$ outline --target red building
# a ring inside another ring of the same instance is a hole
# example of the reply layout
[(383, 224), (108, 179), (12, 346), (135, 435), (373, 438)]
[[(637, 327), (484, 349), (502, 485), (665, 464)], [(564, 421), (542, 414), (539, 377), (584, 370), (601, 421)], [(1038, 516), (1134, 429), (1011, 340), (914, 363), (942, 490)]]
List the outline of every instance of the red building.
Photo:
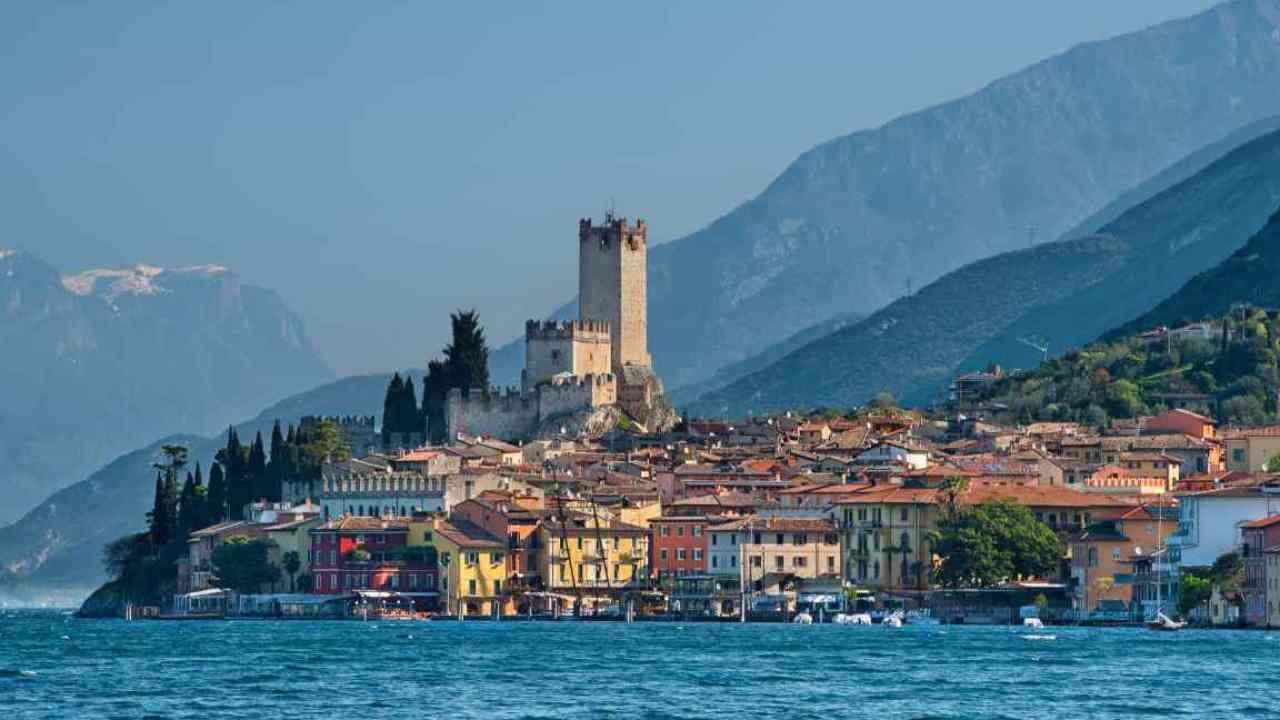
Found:
[(312, 573), (312, 591), (321, 594), (344, 594), (367, 590), (394, 592), (412, 599), (419, 608), (430, 608), (437, 597), (438, 571), (436, 561), (424, 548), (407, 548), (408, 520), (347, 516), (323, 524), (311, 530), (310, 564)]
[(709, 525), (722, 522), (722, 518), (702, 515), (679, 515), (654, 518), (649, 521), (652, 537), (650, 545), (652, 556), (649, 563), (654, 577), (661, 586), (669, 585), (675, 577), (706, 574), (708, 566), (708, 538), (705, 531)]

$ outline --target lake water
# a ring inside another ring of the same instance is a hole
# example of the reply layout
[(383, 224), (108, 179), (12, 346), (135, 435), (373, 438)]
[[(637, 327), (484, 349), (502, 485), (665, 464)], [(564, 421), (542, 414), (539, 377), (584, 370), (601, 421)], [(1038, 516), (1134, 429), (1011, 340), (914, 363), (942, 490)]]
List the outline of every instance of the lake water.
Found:
[(1040, 632), (1057, 639), (1027, 639), (1021, 629), (978, 627), (885, 627), (650, 623), (326, 622), (217, 621), (191, 622), (79, 620), (46, 612), (0, 617), (0, 718), (365, 718), (382, 717), (507, 718), (983, 718), (1280, 717), (1280, 634), (1243, 631), (1191, 631), (1163, 634), (1136, 629), (1048, 628)]

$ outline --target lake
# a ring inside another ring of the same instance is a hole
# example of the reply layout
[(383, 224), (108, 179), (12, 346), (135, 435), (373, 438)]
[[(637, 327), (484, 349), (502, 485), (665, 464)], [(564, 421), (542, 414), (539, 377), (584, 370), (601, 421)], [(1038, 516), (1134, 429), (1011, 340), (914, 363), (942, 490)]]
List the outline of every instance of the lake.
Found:
[(4, 718), (318, 718), (322, 717), (563, 718), (988, 718), (1277, 717), (1280, 707), (1280, 633), (1194, 630), (1165, 634), (1136, 629), (1046, 628), (1038, 640), (1019, 628), (960, 626), (891, 628), (825, 625), (534, 622), (477, 622), (123, 621), (79, 620), (57, 613), (9, 613), (0, 620), (0, 707)]

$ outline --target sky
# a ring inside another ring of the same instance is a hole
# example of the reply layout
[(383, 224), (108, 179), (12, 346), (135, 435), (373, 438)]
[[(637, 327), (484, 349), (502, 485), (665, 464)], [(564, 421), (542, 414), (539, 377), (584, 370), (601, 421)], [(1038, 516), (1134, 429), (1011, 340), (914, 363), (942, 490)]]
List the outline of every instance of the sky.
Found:
[(576, 219), (608, 210), (649, 220), (651, 244), (686, 236), (759, 193), (799, 154), (819, 143), (976, 91), (997, 78), (1084, 42), (1100, 40), (1208, 9), (1208, 0), (985, 1), (600, 3), (596, 2), (430, 3), (391, 2), (57, 3), (40, 1), (0, 7), (0, 248), (30, 250), (67, 272), (100, 266), (223, 264), (255, 284), (275, 289), (302, 315), (323, 358), (340, 374), (422, 366), (447, 340), (449, 310), (477, 308), (495, 345), (520, 335), (525, 318), (544, 316), (576, 293)]

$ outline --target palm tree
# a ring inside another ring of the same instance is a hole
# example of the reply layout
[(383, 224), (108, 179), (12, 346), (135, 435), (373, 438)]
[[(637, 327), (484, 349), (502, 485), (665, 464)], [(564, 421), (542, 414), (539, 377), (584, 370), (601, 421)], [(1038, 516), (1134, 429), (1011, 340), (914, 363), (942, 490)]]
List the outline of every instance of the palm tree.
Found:
[(290, 579), (290, 593), (295, 592), (295, 575), (301, 568), (300, 554), (296, 551), (289, 551), (283, 554), (282, 561), (283, 567)]

